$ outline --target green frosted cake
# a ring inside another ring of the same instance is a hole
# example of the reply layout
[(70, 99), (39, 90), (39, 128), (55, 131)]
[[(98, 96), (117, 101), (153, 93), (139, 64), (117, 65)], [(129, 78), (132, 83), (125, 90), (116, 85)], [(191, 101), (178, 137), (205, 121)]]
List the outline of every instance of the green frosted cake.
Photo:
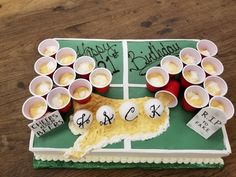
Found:
[[(76, 145), (78, 138), (83, 135), (76, 135), (70, 125), (70, 118), (74, 111), (73, 109), (66, 113), (62, 114), (65, 123), (59, 127), (40, 137), (36, 137), (32, 131), (31, 133), (29, 149), (34, 155), (34, 162), (33, 164), (35, 168), (134, 168), (138, 167), (147, 168), (218, 168), (222, 167), (224, 163), (222, 157), (230, 155), (231, 151), (226, 131), (224, 126), (209, 138), (205, 139), (187, 126), (186, 125), (196, 113), (185, 111), (181, 105), (181, 101), (183, 94), (181, 90), (178, 106), (167, 110), (167, 115), (159, 127), (157, 131), (152, 134), (132, 136), (113, 137), (113, 140), (105, 142), (96, 148), (88, 150), (89, 152), (82, 156), (74, 155), (71, 150), (76, 151)], [(198, 40), (180, 40), (176, 39), (170, 40), (111, 40), (89, 39), (79, 39), (57, 38), (61, 48), (68, 47), (72, 48), (76, 51), (78, 56), (90, 56), (96, 60), (97, 67), (104, 67), (109, 69), (113, 76), (109, 91), (103, 94), (98, 93), (94, 93), (90, 102), (96, 99), (107, 100), (108, 104), (110, 99), (113, 103), (129, 99), (140, 100), (140, 102), (147, 97), (154, 97), (154, 93), (150, 92), (146, 87), (145, 73), (150, 67), (159, 65), (162, 58), (167, 55), (174, 55), (178, 56), (181, 49), (188, 47), (196, 48), (196, 44)], [(68, 153), (73, 155), (68, 157)]]

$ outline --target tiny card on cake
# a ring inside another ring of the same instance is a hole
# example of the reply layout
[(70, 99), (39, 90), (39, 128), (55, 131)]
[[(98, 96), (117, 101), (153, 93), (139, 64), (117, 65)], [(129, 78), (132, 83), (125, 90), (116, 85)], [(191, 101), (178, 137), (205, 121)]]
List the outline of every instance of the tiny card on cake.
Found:
[(59, 112), (60, 111), (55, 111), (51, 113), (46, 115), (43, 117), (32, 122), (33, 123), (28, 124), (29, 128), (33, 131), (36, 136), (39, 137), (47, 133), (65, 123), (64, 122), (64, 121)]
[(208, 107), (200, 110), (187, 124), (188, 128), (189, 127), (206, 139), (207, 139), (212, 135), (219, 129), (224, 126), (227, 121), (227, 120), (224, 113), (221, 110), (213, 108)]

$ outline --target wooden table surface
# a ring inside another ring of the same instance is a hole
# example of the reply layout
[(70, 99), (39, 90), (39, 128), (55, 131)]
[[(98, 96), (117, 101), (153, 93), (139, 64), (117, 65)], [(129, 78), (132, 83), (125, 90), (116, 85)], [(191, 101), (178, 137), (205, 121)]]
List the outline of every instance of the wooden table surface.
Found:
[(178, 177), (187, 176), (191, 177), (206, 176), (221, 176), (231, 177), (236, 176), (236, 143), (236, 119), (234, 118), (227, 123), (227, 129), (232, 148), (233, 154), (225, 158), (225, 167), (222, 169), (207, 169), (149, 170), (138, 169), (118, 170), (95, 170), (48, 169), (34, 170), (32, 167), (32, 160), (33, 154), (28, 151), (28, 144), (30, 131), (27, 126), (29, 122), (22, 117), (21, 110), (22, 104), (30, 95), (28, 88), (29, 82), (36, 75), (33, 70), (34, 61), (41, 56), (37, 53), (37, 47), (40, 41), (46, 38), (58, 37), (123, 39), (128, 38), (138, 39), (191, 38), (206, 38), (212, 40), (218, 45), (219, 51), (218, 58), (224, 63), (225, 71), (222, 76), (227, 82), (229, 86), (229, 91), (226, 96), (231, 99), (234, 104), (236, 101), (236, 69), (235, 56), (236, 40), (235, 36), (236, 28), (236, 3), (232, 0), (202, 1), (187, 1), (183, 0), (179, 1), (139, 0), (134, 1), (118, 0), (104, 1), (106, 0), (40, 0), (23, 0), (19, 1), (15, 0), (0, 0), (0, 95), (1, 99), (0, 106), (0, 164), (1, 168), (0, 172), (0, 176), (7, 177), (11, 177), (42, 176), (47, 177), (58, 176), (86, 176), (90, 175), (95, 176), (127, 176), (131, 177), (144, 176), (148, 177), (159, 176)]

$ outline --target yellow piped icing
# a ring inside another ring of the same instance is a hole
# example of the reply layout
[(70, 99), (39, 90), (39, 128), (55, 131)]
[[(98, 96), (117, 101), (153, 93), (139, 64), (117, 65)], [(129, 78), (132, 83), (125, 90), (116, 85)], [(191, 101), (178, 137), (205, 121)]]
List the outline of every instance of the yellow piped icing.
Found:
[(97, 74), (95, 75), (94, 75), (92, 79), (92, 83), (97, 86), (103, 86), (107, 85), (108, 81), (109, 83), (108, 77), (104, 74)]
[(187, 54), (182, 56), (182, 61), (185, 63), (190, 65), (195, 63), (195, 58), (192, 56)]
[(206, 88), (208, 92), (214, 96), (219, 96), (221, 94), (221, 90), (219, 84), (213, 81), (210, 81), (206, 83)]
[(210, 107), (212, 107), (220, 110), (224, 112), (225, 112), (225, 106), (219, 101), (213, 100), (210, 105)]
[(46, 104), (43, 102), (37, 102), (33, 104), (32, 104), (29, 109), (29, 114), (32, 119), (34, 119), (38, 117), (43, 116), (44, 113), (46, 108)]
[(64, 73), (59, 79), (59, 84), (62, 85), (67, 85), (71, 83), (72, 83), (72, 82), (74, 79), (74, 75), (70, 73)]
[(203, 63), (203, 68), (207, 73), (211, 74), (215, 74), (216, 73), (216, 69), (214, 65), (208, 62), (204, 62), (206, 63)]
[(45, 93), (49, 92), (52, 86), (50, 82), (46, 82), (44, 81), (36, 85), (35, 90), (35, 94), (40, 96), (45, 94)]
[(170, 62), (166, 61), (163, 65), (163, 66), (170, 74), (174, 74), (178, 73), (180, 69), (174, 62)]
[(88, 96), (89, 92), (89, 89), (86, 87), (79, 87), (75, 89), (73, 93), (73, 97), (74, 97), (78, 99), (84, 98)]
[(152, 73), (148, 75), (148, 81), (153, 85), (159, 87), (164, 85), (164, 77), (159, 73)]
[(68, 64), (72, 63), (75, 59), (76, 58), (72, 55), (65, 55), (63, 56), (59, 59), (59, 60), (61, 64)]
[(198, 73), (195, 71), (188, 70), (184, 72), (186, 80), (192, 83), (197, 84), (199, 81), (200, 80), (199, 77)]
[(124, 102), (124, 100), (114, 99), (107, 98), (96, 94), (92, 94), (92, 97), (90, 102), (86, 104), (79, 104), (74, 101), (74, 108), (76, 112), (79, 109), (87, 109), (93, 112), (93, 116), (95, 117), (96, 110), (101, 106), (107, 104), (113, 107), (115, 111), (115, 119), (111, 125), (102, 126), (94, 119), (91, 124), (89, 129), (81, 136), (75, 142), (73, 147), (68, 150), (65, 154), (65, 156), (74, 158), (79, 159), (85, 155), (93, 149), (101, 148), (105, 145), (112, 143), (117, 142), (125, 138), (134, 139), (141, 139), (143, 140), (153, 138), (159, 130), (163, 131), (163, 127), (166, 127), (166, 124), (169, 120), (169, 110), (166, 106), (163, 113), (160, 118), (156, 119), (152, 119), (146, 116), (144, 110), (143, 106), (144, 102), (151, 98), (147, 98), (149, 97), (131, 99), (129, 100), (135, 102), (138, 106), (140, 111), (138, 117), (132, 121), (129, 122), (122, 119), (119, 114), (119, 109), (120, 105)]
[(186, 96), (187, 96), (187, 99), (189, 102), (190, 103), (194, 106), (199, 107), (203, 105), (203, 100), (199, 94), (195, 92), (189, 91), (191, 92), (188, 92)]
[(39, 72), (42, 74), (48, 74), (52, 72), (55, 68), (56, 67), (54, 63), (52, 62), (45, 62), (47, 63), (43, 63), (39, 68)]

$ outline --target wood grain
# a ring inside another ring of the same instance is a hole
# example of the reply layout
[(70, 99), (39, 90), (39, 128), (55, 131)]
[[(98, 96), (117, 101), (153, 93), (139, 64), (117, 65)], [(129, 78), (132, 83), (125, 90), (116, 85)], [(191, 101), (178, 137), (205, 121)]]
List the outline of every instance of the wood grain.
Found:
[[(235, 104), (236, 98), (235, 92), (236, 88), (235, 52), (236, 42), (235, 34), (236, 30), (236, 4), (234, 0), (203, 1), (174, 1), (138, 0), (134, 1), (116, 0), (104, 1), (106, 0), (72, 0), (68, 1), (64, 0), (23, 0), (19, 1), (13, 0), (0, 0), (0, 95), (1, 99), (0, 106), (0, 130), (1, 134), (0, 149), (0, 161), (1, 167), (0, 176), (39, 176), (50, 177), (55, 176), (59, 177), (72, 176), (127, 176), (131, 177), (144, 176), (148, 177), (157, 176), (180, 177), (184, 176), (193, 177), (203, 176), (226, 177), (231, 177), (236, 176), (236, 156), (234, 152), (231, 156), (225, 158), (225, 167), (221, 169), (198, 170), (194, 169), (164, 170), (144, 170), (140, 169), (120, 170), (82, 170), (54, 169), (34, 170), (32, 167), (32, 160), (33, 154), (28, 151), (29, 131), (27, 127), (27, 120), (24, 119), (21, 113), (21, 107), (23, 103), (30, 95), (28, 89), (29, 82), (36, 75), (33, 70), (33, 65), (36, 59), (40, 57), (36, 50), (39, 42), (45, 38), (58, 37), (97, 38), (109, 38), (113, 39), (126, 38), (205, 38), (215, 41), (219, 48), (218, 58), (223, 62), (225, 69), (223, 77), (229, 85), (229, 91), (227, 95)], [(236, 136), (235, 125), (236, 121), (235, 118), (228, 122), (227, 129), (233, 152), (236, 150)]]

